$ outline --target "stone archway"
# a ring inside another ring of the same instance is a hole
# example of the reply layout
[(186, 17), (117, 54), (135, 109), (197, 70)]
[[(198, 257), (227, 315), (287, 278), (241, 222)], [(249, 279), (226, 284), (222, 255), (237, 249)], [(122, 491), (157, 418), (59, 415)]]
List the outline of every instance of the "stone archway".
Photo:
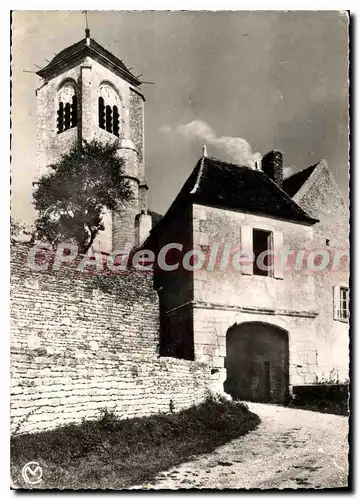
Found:
[(226, 355), (225, 366), (227, 370), (227, 378), (224, 384), (224, 390), (235, 399), (263, 402), (284, 403), (288, 397), (289, 383), (289, 356), (288, 333), (284, 330), (274, 325), (260, 322), (247, 322), (230, 327), (226, 336)]

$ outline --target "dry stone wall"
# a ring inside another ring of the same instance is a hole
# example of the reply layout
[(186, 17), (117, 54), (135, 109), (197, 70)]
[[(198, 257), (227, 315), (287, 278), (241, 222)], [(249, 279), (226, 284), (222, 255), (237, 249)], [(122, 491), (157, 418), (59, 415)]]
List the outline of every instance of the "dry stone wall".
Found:
[(82, 418), (96, 418), (103, 407), (112, 408), (123, 418), (147, 415), (158, 411), (169, 412), (172, 405), (176, 411), (201, 401), (206, 395), (210, 380), (210, 368), (203, 363), (177, 359), (159, 357), (159, 311), (157, 295), (152, 286), (152, 275), (145, 273), (128, 271), (118, 275), (100, 279), (64, 265), (57, 271), (32, 271), (27, 265), (28, 245), (18, 244), (12, 248), (11, 277), (11, 423), (13, 432), (29, 432), (48, 429), (71, 422), (80, 422)]

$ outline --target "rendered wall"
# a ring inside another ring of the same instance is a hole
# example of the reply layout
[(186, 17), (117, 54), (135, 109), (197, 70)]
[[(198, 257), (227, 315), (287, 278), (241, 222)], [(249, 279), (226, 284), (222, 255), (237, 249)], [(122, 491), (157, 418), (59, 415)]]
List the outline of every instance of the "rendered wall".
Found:
[[(349, 271), (345, 256), (337, 268), (327, 272), (316, 273), (315, 277), (316, 293), (315, 299), (319, 315), (316, 321), (317, 342), (319, 349), (319, 379), (333, 377), (339, 377), (340, 381), (347, 381), (349, 374), (349, 327), (348, 322), (334, 319), (333, 308), (333, 286), (349, 287)], [(314, 226), (314, 247), (327, 251), (333, 257), (337, 251), (344, 252), (344, 256), (349, 249), (349, 215), (348, 210), (332, 176), (325, 162), (322, 161), (308, 181), (294, 197), (295, 201), (309, 213), (321, 221)]]
[[(249, 322), (261, 322), (280, 327), (288, 332), (289, 340), (289, 367), (290, 385), (307, 384), (315, 383), (318, 370), (318, 348), (316, 334), (316, 320), (318, 309), (315, 297), (315, 279), (313, 273), (294, 269), (285, 270), (281, 279), (266, 276), (246, 275), (230, 266), (221, 269), (217, 264), (213, 270), (194, 270), (194, 341), (195, 359), (209, 363), (213, 370), (212, 377), (214, 390), (220, 390), (226, 378), (225, 362), (226, 354), (226, 336), (228, 329), (234, 325)], [(293, 249), (313, 248), (313, 227), (275, 219), (211, 207), (193, 205), (193, 231), (194, 247), (207, 253), (215, 243), (220, 243), (220, 261), (225, 244), (229, 245), (233, 253), (241, 247), (241, 226), (282, 233), (283, 245)]]

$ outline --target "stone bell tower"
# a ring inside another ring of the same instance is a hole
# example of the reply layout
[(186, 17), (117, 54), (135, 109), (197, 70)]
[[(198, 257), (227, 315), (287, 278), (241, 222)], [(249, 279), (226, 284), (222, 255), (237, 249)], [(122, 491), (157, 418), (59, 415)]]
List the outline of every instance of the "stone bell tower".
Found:
[(90, 37), (90, 30), (86, 29), (85, 38), (58, 53), (47, 66), (36, 73), (43, 78), (43, 84), (37, 91), (37, 175), (41, 176), (50, 164), (54, 162), (75, 143), (85, 140), (90, 141), (95, 138), (101, 141), (113, 142), (117, 145), (119, 156), (124, 159), (124, 175), (131, 185), (133, 196), (131, 200), (125, 203), (114, 213), (107, 213), (104, 218), (105, 230), (100, 233), (97, 238), (101, 251), (108, 252), (140, 245), (151, 229), (151, 218), (147, 213), (147, 186), (145, 178), (144, 151), (144, 98), (138, 89), (141, 83), (127, 68), (122, 61), (105, 49)]

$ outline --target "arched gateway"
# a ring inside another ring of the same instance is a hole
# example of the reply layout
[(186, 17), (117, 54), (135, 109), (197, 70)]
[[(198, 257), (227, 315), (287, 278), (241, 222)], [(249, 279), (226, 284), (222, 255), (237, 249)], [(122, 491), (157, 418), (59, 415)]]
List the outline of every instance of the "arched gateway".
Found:
[(288, 395), (289, 383), (289, 358), (288, 335), (286, 331), (276, 326), (260, 322), (249, 322), (240, 324), (236, 324), (228, 330), (226, 338), (226, 357), (225, 366), (227, 370), (227, 378), (224, 384), (225, 391), (235, 399), (263, 402), (284, 403)]

